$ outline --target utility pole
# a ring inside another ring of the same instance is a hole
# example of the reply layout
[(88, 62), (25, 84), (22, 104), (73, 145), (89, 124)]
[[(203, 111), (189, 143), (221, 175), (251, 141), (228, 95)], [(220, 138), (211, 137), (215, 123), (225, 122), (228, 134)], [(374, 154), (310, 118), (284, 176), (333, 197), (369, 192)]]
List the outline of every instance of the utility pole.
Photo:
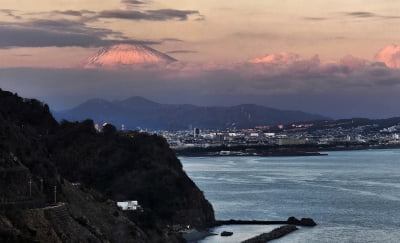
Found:
[(29, 182), (29, 197), (32, 197), (32, 180), (30, 177)]
[(43, 178), (41, 178), (40, 181), (41, 185), (40, 183), (40, 188), (42, 194), (43, 192)]
[(57, 186), (54, 186), (54, 204), (56, 204), (57, 200)]

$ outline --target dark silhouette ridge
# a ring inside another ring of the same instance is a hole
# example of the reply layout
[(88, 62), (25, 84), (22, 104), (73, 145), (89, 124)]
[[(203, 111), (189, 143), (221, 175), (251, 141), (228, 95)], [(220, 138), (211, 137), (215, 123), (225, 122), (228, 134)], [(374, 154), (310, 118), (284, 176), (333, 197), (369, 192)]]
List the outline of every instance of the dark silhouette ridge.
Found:
[[(162, 137), (142, 133), (120, 134), (113, 125), (106, 125), (104, 133), (98, 133), (94, 128), (93, 121), (73, 122), (62, 121), (59, 125), (49, 111), (48, 106), (34, 99), (24, 99), (15, 94), (0, 90), (0, 242), (122, 242), (183, 242), (182, 238), (167, 225), (189, 225), (205, 227), (214, 223), (213, 209), (201, 192), (182, 170), (182, 165)], [(143, 207), (144, 212), (124, 212), (116, 207), (115, 200), (138, 200)]]

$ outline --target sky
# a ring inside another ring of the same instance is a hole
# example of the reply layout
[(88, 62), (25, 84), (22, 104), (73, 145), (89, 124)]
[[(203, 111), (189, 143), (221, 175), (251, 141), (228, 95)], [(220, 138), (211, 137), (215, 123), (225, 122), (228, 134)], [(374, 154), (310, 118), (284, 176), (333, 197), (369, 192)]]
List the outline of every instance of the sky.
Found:
[[(400, 2), (395, 0), (254, 0), (250, 1), (238, 0), (171, 0), (167, 1), (155, 0), (2, 0), (0, 8), (0, 88), (10, 90), (24, 96), (37, 98), (48, 103), (53, 110), (68, 109), (90, 98), (121, 99), (136, 95), (140, 95), (162, 103), (186, 103), (202, 105), (235, 105), (245, 103), (254, 103), (282, 109), (299, 110), (326, 115), (334, 118), (355, 117), (381, 118), (400, 115), (400, 110), (397, 105), (400, 101), (400, 32), (396, 29), (400, 22)], [(84, 69), (81, 64), (99, 49), (106, 46), (123, 43), (147, 45), (178, 60), (173, 65), (157, 66), (138, 66), (129, 70), (105, 69)]]

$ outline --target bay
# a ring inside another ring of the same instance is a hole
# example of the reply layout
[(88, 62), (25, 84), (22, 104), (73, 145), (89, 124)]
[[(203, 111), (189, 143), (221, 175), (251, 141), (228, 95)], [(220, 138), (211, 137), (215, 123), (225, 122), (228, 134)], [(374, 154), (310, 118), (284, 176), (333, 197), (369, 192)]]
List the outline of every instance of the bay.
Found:
[[(302, 228), (298, 231), (273, 242), (400, 242), (400, 150), (367, 150), (363, 151), (342, 151), (328, 152), (328, 156), (308, 157), (180, 157), (184, 169), (204, 193), (206, 197), (213, 205), (217, 219), (281, 220), (286, 220), (289, 216), (313, 218), (319, 225), (314, 228)], [(208, 237), (201, 242), (238, 242), (260, 233), (269, 231), (271, 227), (267, 226), (263, 229), (258, 226), (223, 226), (212, 230), (217, 233), (223, 230), (231, 230), (239, 233), (228, 239), (217, 236)]]

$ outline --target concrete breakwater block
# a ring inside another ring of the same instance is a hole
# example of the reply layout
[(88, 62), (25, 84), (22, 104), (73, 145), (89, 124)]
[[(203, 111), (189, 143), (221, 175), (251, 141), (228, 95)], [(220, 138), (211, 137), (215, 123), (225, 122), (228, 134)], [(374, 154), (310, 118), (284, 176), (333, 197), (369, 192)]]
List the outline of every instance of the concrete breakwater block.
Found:
[(224, 237), (231, 236), (233, 235), (233, 232), (225, 231), (223, 231), (223, 233), (222, 231), (220, 235)]
[(267, 233), (264, 233), (257, 236), (241, 242), (242, 243), (263, 243), (276, 239), (280, 238), (298, 229), (296, 226), (292, 225), (286, 225), (275, 229)]

